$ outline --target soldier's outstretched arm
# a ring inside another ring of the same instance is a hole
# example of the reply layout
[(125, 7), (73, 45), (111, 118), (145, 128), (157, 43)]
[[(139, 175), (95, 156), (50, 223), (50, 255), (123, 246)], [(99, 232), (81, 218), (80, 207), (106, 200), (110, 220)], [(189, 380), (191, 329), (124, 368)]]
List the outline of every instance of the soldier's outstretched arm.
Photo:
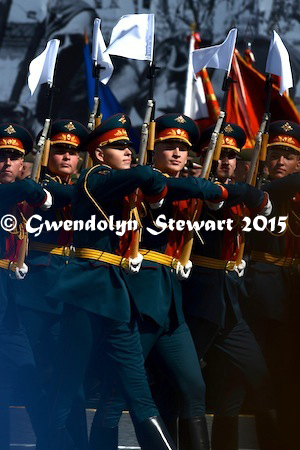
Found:
[(31, 179), (25, 177), (25, 179), (11, 183), (4, 184), (0, 184), (0, 201), (1, 205), (7, 205), (7, 206), (24, 201), (26, 201), (30, 204), (34, 206), (42, 206), (47, 199), (46, 193), (40, 185)]
[(227, 198), (227, 190), (221, 185), (216, 184), (209, 181), (205, 179), (199, 178), (191, 177), (189, 178), (167, 178), (168, 195), (168, 199), (172, 201), (179, 200), (184, 200), (190, 198), (201, 198), (199, 199), (215, 202), (221, 202)]
[(105, 203), (124, 198), (124, 196), (128, 195), (133, 192), (138, 188), (140, 188), (148, 201), (157, 201), (164, 196), (167, 190), (165, 178), (158, 172), (147, 166), (138, 166), (130, 169), (120, 170), (114, 170), (110, 168), (102, 167), (91, 172), (91, 174), (87, 176), (86, 181), (89, 192), (98, 200)]
[(51, 194), (53, 198), (53, 206), (56, 208), (61, 208), (67, 206), (71, 204), (74, 185), (67, 185), (61, 184), (50, 179), (46, 179), (43, 183), (43, 187), (48, 190)]
[(250, 210), (251, 214), (263, 214), (265, 210), (269, 215), (271, 211), (271, 206), (268, 193), (258, 189), (246, 183), (240, 182), (236, 182), (238, 183), (225, 185), (228, 192), (228, 201), (226, 202), (226, 206), (232, 206), (235, 204), (244, 203), (249, 210)]
[(271, 197), (274, 195), (279, 196), (286, 200), (292, 197), (298, 193), (300, 193), (300, 173), (295, 173), (286, 176), (280, 179), (275, 180), (268, 183), (264, 186), (265, 191), (269, 193)]

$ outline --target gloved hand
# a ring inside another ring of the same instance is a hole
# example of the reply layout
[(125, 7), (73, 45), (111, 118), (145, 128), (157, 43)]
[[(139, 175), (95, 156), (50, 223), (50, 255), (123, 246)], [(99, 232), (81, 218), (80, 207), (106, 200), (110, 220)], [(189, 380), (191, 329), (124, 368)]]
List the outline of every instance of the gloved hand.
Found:
[(239, 277), (241, 277), (245, 274), (244, 273), (246, 266), (246, 261), (242, 259), (240, 264), (236, 266), (235, 267), (234, 269), (237, 273)]
[(270, 200), (269, 195), (266, 193), (264, 193), (268, 195), (268, 199), (267, 203), (264, 207), (260, 212), (259, 214), (264, 216), (267, 217), (271, 214), (272, 210), (272, 204)]
[(23, 280), (25, 277), (28, 271), (28, 267), (24, 262), (22, 268), (20, 268), (16, 267), (15, 272), (12, 272), (11, 270), (10, 274), (11, 278), (17, 280)]
[(189, 276), (193, 265), (191, 261), (189, 260), (184, 266), (178, 261), (177, 265), (175, 270), (177, 279), (181, 281), (182, 280), (186, 280)]
[(162, 206), (164, 202), (164, 198), (162, 198), (162, 199), (155, 203), (149, 203), (151, 209), (158, 209)]
[(205, 200), (205, 202), (207, 205), (209, 209), (216, 211), (220, 209), (221, 209), (224, 204), (224, 201), (223, 201), (216, 203)]
[(53, 204), (53, 200), (52, 196), (50, 192), (44, 188), (43, 187), (44, 193), (45, 191), (47, 197), (46, 200), (43, 205), (40, 206), (40, 208), (44, 211), (45, 211), (51, 208), (52, 204)]
[(128, 261), (128, 267), (125, 269), (128, 274), (138, 273), (140, 270), (142, 263), (143, 259), (143, 255), (139, 253), (138, 254), (136, 258), (129, 258)]

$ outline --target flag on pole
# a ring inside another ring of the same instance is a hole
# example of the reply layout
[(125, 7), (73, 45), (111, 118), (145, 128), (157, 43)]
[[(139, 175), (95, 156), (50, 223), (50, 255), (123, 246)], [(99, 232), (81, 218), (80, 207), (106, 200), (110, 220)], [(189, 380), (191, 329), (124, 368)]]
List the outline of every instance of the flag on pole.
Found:
[(92, 54), (92, 59), (95, 63), (101, 67), (100, 72), (100, 80), (103, 84), (107, 84), (113, 72), (113, 65), (110, 57), (108, 53), (104, 53), (106, 49), (106, 46), (100, 29), (101, 19), (97, 18), (94, 21), (93, 35)]
[(57, 39), (53, 39), (48, 42), (46, 48), (42, 53), (32, 60), (29, 66), (28, 85), (32, 96), (38, 86), (44, 83), (49, 83), (51, 87), (53, 83), (53, 78), (55, 65), (57, 57), (58, 49), (61, 42)]
[[(235, 52), (232, 63), (232, 76), (238, 82), (233, 84), (228, 94), (227, 111), (227, 120), (241, 126), (245, 131), (247, 138), (245, 148), (253, 148), (256, 134), (259, 128), (264, 113), (266, 100), (265, 83), (266, 77), (258, 71), (235, 50)], [(271, 93), (270, 112), (273, 121), (284, 119), (299, 123), (299, 114), (292, 100), (286, 94), (279, 96), (279, 87), (273, 84)]]
[(186, 88), (185, 93), (184, 114), (188, 116), (194, 120), (201, 118), (207, 118), (209, 114), (206, 103), (206, 99), (202, 82), (202, 79), (194, 76), (192, 60), (192, 53), (195, 48), (195, 32), (190, 36), (189, 53), (187, 75)]
[(279, 35), (273, 30), (273, 34), (269, 49), (266, 65), (266, 73), (273, 74), (280, 76), (280, 94), (283, 95), (283, 93), (293, 86), (293, 81), (291, 68), (289, 56), (288, 52), (281, 39)]
[[(99, 96), (101, 99), (101, 106), (102, 120), (106, 120), (108, 118), (113, 115), (124, 111), (123, 107), (120, 104), (111, 90), (108, 84), (104, 85), (101, 81), (99, 84)], [(91, 111), (93, 107), (94, 103), (94, 84), (95, 86), (93, 75), (93, 63), (91, 55), (89, 43), (87, 34), (85, 32), (85, 44), (83, 48), (83, 53), (85, 65), (86, 80), (87, 86), (87, 91), (89, 110)], [(135, 150), (139, 148), (139, 139), (133, 129), (131, 129), (129, 134), (130, 138), (134, 145)]]
[(144, 60), (153, 61), (154, 33), (154, 14), (131, 14), (122, 16), (113, 29), (109, 45), (105, 53), (120, 56), (131, 59)]
[(230, 30), (224, 42), (221, 44), (205, 48), (198, 49), (193, 51), (193, 66), (195, 74), (202, 69), (207, 67), (226, 70), (228, 73), (230, 70), (231, 64), (236, 41), (237, 35), (237, 29), (235, 28)]

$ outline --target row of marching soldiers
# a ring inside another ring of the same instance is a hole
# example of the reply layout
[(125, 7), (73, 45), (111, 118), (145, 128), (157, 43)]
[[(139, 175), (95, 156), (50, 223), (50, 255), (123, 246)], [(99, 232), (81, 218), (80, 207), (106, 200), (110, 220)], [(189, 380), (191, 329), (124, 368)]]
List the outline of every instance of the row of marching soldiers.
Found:
[[(79, 122), (61, 119), (52, 124), (51, 148), (47, 171), (40, 184), (27, 177), (20, 180), (24, 158), (33, 148), (32, 136), (22, 126), (8, 123), (0, 125), (0, 251), (0, 321), (1, 450), (9, 449), (9, 407), (16, 384), (27, 408), (36, 437), (38, 450), (118, 450), (118, 422), (124, 409), (129, 410), (139, 444), (142, 450), (238, 450), (238, 416), (248, 390), (253, 401), (259, 449), (269, 450), (298, 448), (296, 438), (299, 396), (299, 302), (300, 231), (299, 218), (300, 162), (300, 126), (294, 122), (278, 121), (270, 125), (267, 163), (268, 177), (261, 190), (234, 179), (234, 171), (245, 141), (245, 132), (238, 126), (229, 122), (224, 129), (223, 144), (217, 170), (218, 184), (196, 177), (183, 178), (179, 176), (186, 163), (190, 149), (205, 155), (213, 129), (206, 130), (200, 137), (196, 123), (183, 114), (168, 114), (157, 118), (153, 167), (132, 164), (133, 152), (129, 134), (131, 124), (128, 115), (118, 114), (109, 118), (90, 133)], [(121, 236), (113, 229), (68, 231), (62, 228), (30, 235), (25, 263), (21, 257), (26, 222), (33, 214), (37, 215), (30, 223), (37, 231), (41, 223), (72, 219), (87, 222), (93, 215), (100, 221), (137, 219), (139, 230), (128, 230)], [(96, 366), (100, 395), (89, 438), (86, 425), (84, 384), (91, 360)], [(213, 426), (210, 443), (205, 414), (205, 385), (201, 369), (204, 360), (210, 367), (210, 359), (217, 361)], [(253, 219), (258, 215), (273, 218), (288, 217), (284, 225), (248, 233), (247, 265), (240, 256), (243, 217)], [(193, 239), (188, 228), (159, 227), (155, 221), (161, 214), (181, 224), (188, 220), (224, 224), (195, 232)], [(83, 171), (75, 185), (70, 182), (82, 151), (89, 153), (94, 165)], [(152, 398), (144, 363), (159, 374), (160, 388)], [(9, 213), (17, 219), (12, 228)]]

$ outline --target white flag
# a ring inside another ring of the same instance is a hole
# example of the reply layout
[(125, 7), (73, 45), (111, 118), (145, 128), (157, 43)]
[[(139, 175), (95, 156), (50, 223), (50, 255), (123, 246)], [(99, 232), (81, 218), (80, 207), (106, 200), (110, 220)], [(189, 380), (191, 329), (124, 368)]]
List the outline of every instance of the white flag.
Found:
[(205, 48), (198, 49), (193, 51), (193, 66), (195, 74), (202, 69), (207, 67), (225, 70), (229, 72), (231, 67), (231, 64), (237, 36), (237, 29), (235, 28), (230, 30), (224, 42), (221, 44)]
[(92, 59), (101, 67), (100, 72), (100, 79), (103, 84), (107, 84), (113, 72), (113, 65), (110, 57), (108, 53), (104, 54), (106, 47), (100, 28), (101, 19), (97, 18), (94, 21), (93, 36), (92, 55)]
[(195, 120), (209, 116), (206, 103), (206, 99), (202, 81), (201, 77), (194, 78), (192, 62), (192, 53), (194, 50), (195, 44), (195, 40), (194, 35), (191, 35), (190, 41), (189, 52), (189, 56), (187, 74), (186, 89), (185, 93), (184, 114)]
[(106, 51), (107, 53), (133, 59), (153, 61), (154, 31), (154, 14), (130, 14), (122, 16), (112, 31), (110, 43)]
[(51, 86), (53, 83), (53, 78), (55, 65), (57, 57), (58, 49), (61, 42), (57, 39), (53, 39), (48, 42), (46, 48), (41, 54), (31, 61), (29, 66), (28, 85), (32, 96), (38, 86), (42, 84), (48, 82)]
[(274, 74), (280, 76), (280, 93), (282, 96), (284, 92), (293, 86), (292, 74), (289, 56), (288, 52), (281, 39), (279, 35), (273, 30), (273, 34), (269, 49), (266, 66), (266, 73)]

